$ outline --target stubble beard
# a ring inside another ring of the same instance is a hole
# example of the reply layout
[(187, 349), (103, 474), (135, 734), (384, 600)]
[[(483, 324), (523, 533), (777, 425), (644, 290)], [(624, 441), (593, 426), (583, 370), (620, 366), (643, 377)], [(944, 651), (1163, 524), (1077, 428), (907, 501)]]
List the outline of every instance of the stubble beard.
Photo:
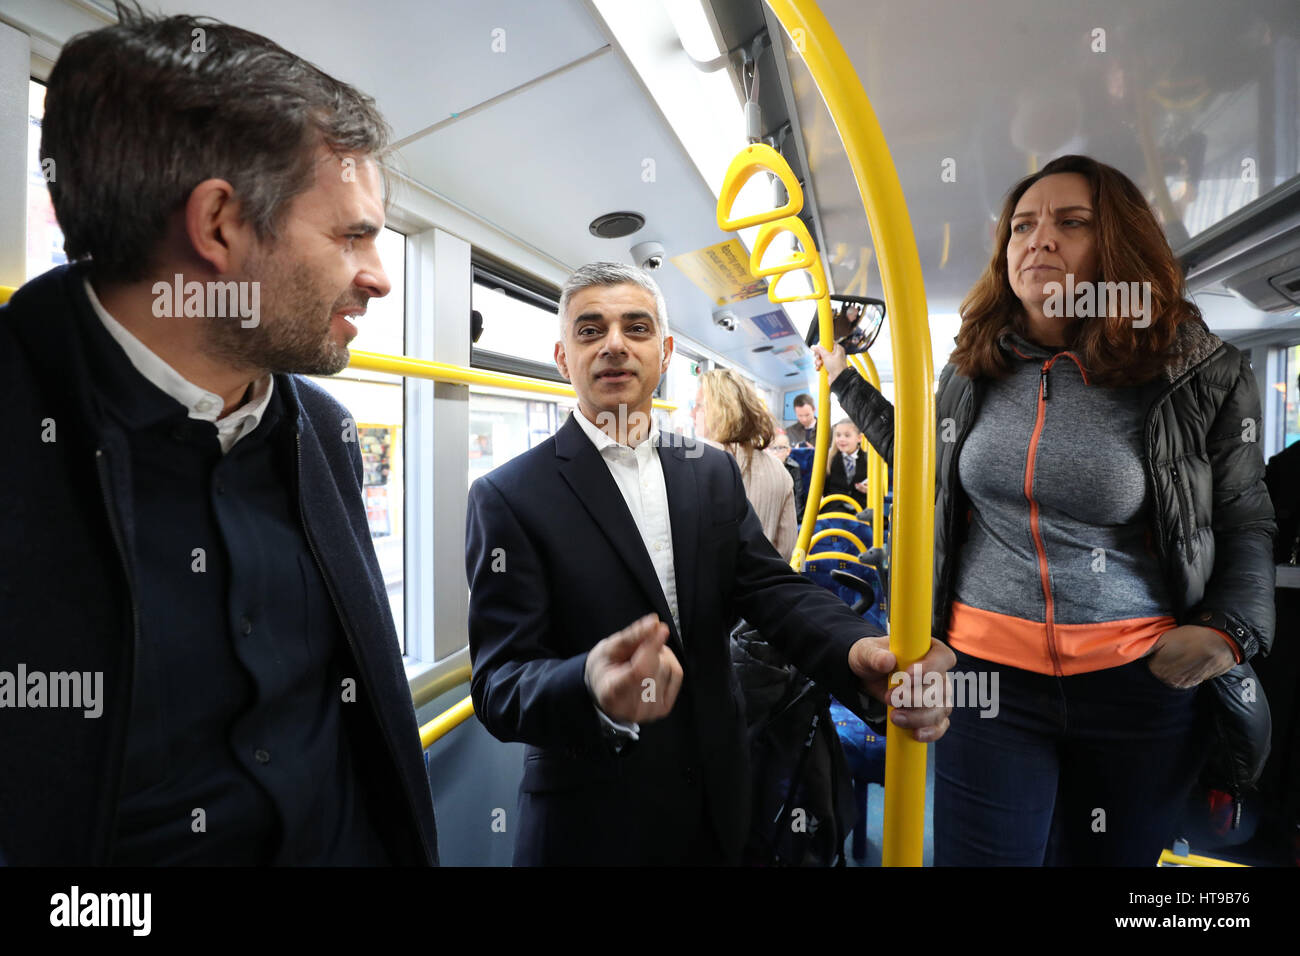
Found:
[(285, 256), (262, 254), (250, 261), (247, 280), (260, 282), (261, 318), (256, 326), (244, 329), (238, 320), (224, 319), (209, 320), (206, 325), (206, 345), (209, 350), (235, 367), (248, 370), (315, 375), (334, 375), (346, 367), (350, 359), (349, 349), (333, 340), (331, 329), (333, 312), (346, 306), (322, 290), (308, 267)]

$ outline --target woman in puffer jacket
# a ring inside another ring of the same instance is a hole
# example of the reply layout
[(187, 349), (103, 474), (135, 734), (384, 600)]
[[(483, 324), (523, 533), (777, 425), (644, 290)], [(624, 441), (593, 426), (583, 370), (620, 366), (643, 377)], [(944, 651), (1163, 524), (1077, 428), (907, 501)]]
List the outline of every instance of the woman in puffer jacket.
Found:
[[(992, 262), (960, 307), (963, 321), (939, 387), (934, 632), (957, 652), (958, 694), (947, 735), (936, 745), (935, 828), (936, 865), (1152, 865), (1170, 840), (1205, 757), (1203, 728), (1196, 703), (1198, 685), (1271, 645), (1273, 627), (1272, 514), (1258, 442), (1260, 403), (1248, 360), (1209, 332), (1186, 293), (1178, 265), (1142, 194), (1121, 172), (1086, 157), (1066, 155), (1014, 186), (1000, 213)], [(892, 460), (892, 406), (846, 364), (840, 348), (815, 351), (843, 407), (887, 460)]]

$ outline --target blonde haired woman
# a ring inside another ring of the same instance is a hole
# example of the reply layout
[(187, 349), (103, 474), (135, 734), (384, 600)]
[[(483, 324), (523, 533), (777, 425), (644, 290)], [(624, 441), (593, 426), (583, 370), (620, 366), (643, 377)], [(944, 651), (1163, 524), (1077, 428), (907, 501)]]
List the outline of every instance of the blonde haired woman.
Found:
[(795, 494), (792, 478), (780, 461), (762, 451), (773, 441), (774, 431), (771, 416), (757, 393), (748, 381), (729, 368), (703, 372), (693, 412), (697, 437), (730, 453), (737, 461), (746, 493), (768, 539), (784, 560), (790, 559), (796, 541)]

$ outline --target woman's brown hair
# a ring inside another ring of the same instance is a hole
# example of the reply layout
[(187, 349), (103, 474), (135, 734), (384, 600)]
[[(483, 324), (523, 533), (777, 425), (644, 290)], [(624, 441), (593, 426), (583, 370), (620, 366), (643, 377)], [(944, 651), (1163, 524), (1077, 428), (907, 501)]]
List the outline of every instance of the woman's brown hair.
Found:
[(1166, 365), (1180, 324), (1201, 317), (1198, 308), (1186, 298), (1183, 274), (1148, 203), (1133, 182), (1117, 169), (1086, 156), (1068, 155), (1053, 160), (1042, 169), (1018, 182), (1006, 196), (996, 229), (993, 254), (987, 268), (960, 306), (962, 321), (950, 361), (966, 377), (1003, 377), (1011, 365), (998, 343), (1003, 331), (1026, 332), (1024, 309), (1009, 283), (1007, 253), (1013, 213), (1025, 192), (1040, 179), (1057, 173), (1078, 173), (1090, 182), (1095, 212), (1099, 282), (1148, 282), (1151, 292), (1149, 326), (1135, 328), (1132, 315), (1110, 315), (1076, 322), (1069, 345), (1087, 370), (1090, 383), (1110, 386), (1142, 383), (1156, 376)]
[(752, 452), (763, 449), (773, 441), (774, 425), (772, 417), (754, 388), (732, 369), (714, 369), (701, 374), (700, 381), (705, 403), (705, 413), (710, 439), (724, 446), (736, 446), (747, 450), (742, 462), (740, 454), (734, 455), (741, 463), (742, 471), (747, 473)]

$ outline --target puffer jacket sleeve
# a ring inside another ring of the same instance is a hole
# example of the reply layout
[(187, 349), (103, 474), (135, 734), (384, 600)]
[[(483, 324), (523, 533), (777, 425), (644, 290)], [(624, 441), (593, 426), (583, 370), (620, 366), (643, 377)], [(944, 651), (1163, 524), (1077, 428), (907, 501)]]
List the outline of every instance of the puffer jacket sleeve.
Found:
[(894, 437), (894, 409), (891, 403), (853, 368), (849, 367), (840, 373), (830, 387), (845, 412), (884, 460), (892, 465), (892, 449)]
[(1274, 512), (1264, 480), (1265, 467), (1259, 443), (1246, 437), (1260, 430), (1261, 408), (1254, 377), (1247, 355), (1241, 354), (1236, 378), (1207, 435), (1207, 447), (1213, 475), (1213, 531), (1215, 539), (1214, 568), (1200, 604), (1188, 612), (1186, 623), (1194, 625), (1201, 613), (1221, 612), (1229, 621), (1229, 631), (1247, 659), (1271, 649), (1275, 628), (1273, 538), (1276, 531)]

